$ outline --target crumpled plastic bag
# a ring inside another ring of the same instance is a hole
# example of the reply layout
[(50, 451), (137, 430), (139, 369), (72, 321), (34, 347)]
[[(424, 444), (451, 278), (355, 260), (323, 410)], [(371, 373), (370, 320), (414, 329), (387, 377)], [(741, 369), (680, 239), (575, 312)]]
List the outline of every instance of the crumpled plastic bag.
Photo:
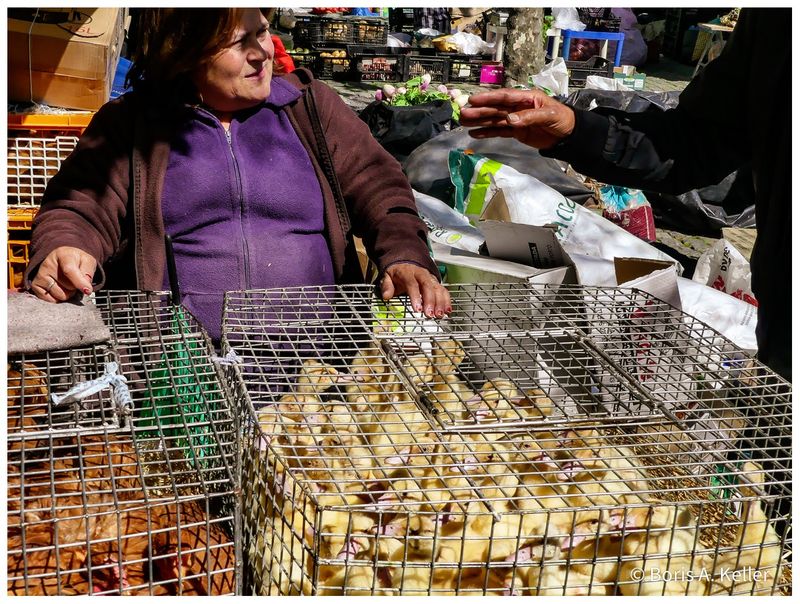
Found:
[(489, 52), (494, 49), (494, 44), (490, 44), (486, 42), (479, 36), (465, 32), (459, 32), (444, 38), (448, 43), (457, 47), (459, 52), (463, 54), (472, 55), (484, 54)]
[(619, 186), (605, 185), (600, 188), (600, 202), (603, 207), (603, 216), (627, 231), (646, 241), (651, 242), (656, 241), (656, 231), (653, 211), (647, 199), (640, 190)]
[(571, 256), (575, 253), (598, 256), (612, 260), (616, 257), (633, 257), (655, 259), (675, 263), (674, 259), (586, 208), (576, 204), (532, 176), (523, 174), (512, 168), (474, 153), (466, 153), (462, 150), (452, 150), (449, 159), (450, 173), (455, 188), (453, 208), (472, 218), (482, 216), (487, 205), (499, 188), (503, 192), (508, 216), (507, 221), (538, 226), (554, 225), (556, 235), (564, 250)]
[(757, 307), (758, 303), (752, 291), (751, 284), (751, 271), (750, 264), (744, 256), (730, 243), (724, 239), (720, 239), (710, 248), (702, 254), (698, 260), (692, 280), (731, 295), (752, 305)]
[(640, 206), (648, 204), (647, 200), (640, 190), (614, 185), (604, 185), (600, 188), (601, 200), (602, 205), (607, 209), (616, 212), (620, 212)]
[(568, 7), (557, 7), (551, 9), (551, 13), (554, 18), (553, 27), (560, 29), (567, 29), (575, 31), (585, 31), (586, 25), (580, 21), (577, 10), (576, 8)]
[(550, 63), (545, 66), (538, 74), (529, 76), (529, 85), (541, 89), (550, 96), (566, 96), (569, 92), (569, 75), (566, 64), (563, 57), (558, 57)]
[(429, 228), (429, 240), (477, 254), (485, 239), (478, 229), (471, 225), (468, 218), (461, 213), (455, 210), (442, 201), (426, 194), (413, 190), (418, 213)]

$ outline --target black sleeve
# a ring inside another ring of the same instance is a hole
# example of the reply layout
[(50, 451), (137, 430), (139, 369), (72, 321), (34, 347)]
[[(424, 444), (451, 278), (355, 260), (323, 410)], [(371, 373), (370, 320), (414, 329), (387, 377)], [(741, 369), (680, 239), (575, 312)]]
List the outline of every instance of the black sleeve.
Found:
[(556, 146), (542, 151), (542, 155), (567, 161), (579, 172), (607, 183), (675, 194), (718, 183), (749, 160), (751, 145), (748, 139), (746, 98), (749, 85), (749, 63), (754, 41), (755, 18), (743, 9), (738, 24), (720, 56), (709, 64), (683, 91), (677, 108), (664, 112), (628, 113), (612, 110), (576, 111), (576, 124), (572, 134)]

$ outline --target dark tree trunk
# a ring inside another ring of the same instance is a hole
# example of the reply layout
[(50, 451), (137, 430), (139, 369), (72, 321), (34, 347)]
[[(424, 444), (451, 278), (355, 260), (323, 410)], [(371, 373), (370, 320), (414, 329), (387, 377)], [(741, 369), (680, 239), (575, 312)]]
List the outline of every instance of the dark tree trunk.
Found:
[(507, 26), (508, 30), (504, 54), (505, 76), (505, 85), (509, 87), (518, 84), (527, 84), (528, 76), (538, 73), (545, 64), (545, 41), (542, 30), (544, 13), (543, 8), (515, 8), (510, 10)]

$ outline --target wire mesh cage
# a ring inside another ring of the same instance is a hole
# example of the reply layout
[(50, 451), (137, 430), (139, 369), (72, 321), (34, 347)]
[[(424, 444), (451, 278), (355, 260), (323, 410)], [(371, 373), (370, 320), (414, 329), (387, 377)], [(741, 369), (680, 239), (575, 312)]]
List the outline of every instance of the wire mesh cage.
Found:
[(791, 520), (790, 385), (738, 351), (717, 333), (660, 301), (635, 290), (495, 284), (450, 286), (454, 310), (448, 319), (433, 322), (411, 312), (406, 300), (381, 303), (367, 285), (228, 293), (223, 324), (223, 346), (239, 360), (230, 369), (238, 413), (243, 418), (242, 493), (244, 593), (271, 595), (634, 595), (789, 594), (791, 586)]
[(237, 440), (228, 396), (209, 354), (210, 344), (194, 320), (179, 307), (171, 306), (167, 295), (126, 292), (99, 293), (96, 302), (112, 336), (109, 343), (14, 356), (8, 358), (8, 519), (7, 578), (9, 595), (95, 595), (232, 594), (237, 592), (235, 472)]

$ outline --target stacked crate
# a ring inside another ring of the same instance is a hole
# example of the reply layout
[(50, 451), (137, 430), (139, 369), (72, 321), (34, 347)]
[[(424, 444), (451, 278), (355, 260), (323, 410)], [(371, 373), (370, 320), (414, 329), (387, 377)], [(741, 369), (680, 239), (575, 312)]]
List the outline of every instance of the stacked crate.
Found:
[(21, 286), (23, 272), (27, 266), (31, 224), (37, 212), (48, 181), (59, 169), (61, 164), (76, 146), (78, 138), (92, 117), (92, 113), (67, 113), (63, 114), (8, 114), (7, 176), (8, 232), (8, 288), (15, 289)]

